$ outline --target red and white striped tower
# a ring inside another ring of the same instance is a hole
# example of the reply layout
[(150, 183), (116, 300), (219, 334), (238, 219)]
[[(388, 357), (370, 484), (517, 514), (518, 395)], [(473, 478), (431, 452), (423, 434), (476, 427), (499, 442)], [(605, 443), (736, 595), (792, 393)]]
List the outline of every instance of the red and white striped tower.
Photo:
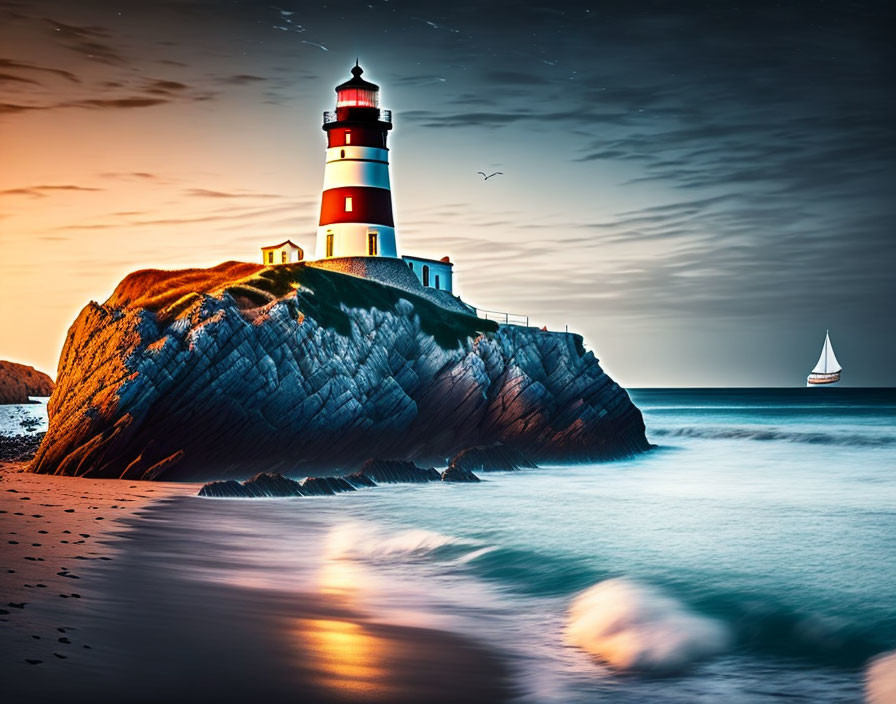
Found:
[(335, 112), (324, 112), (323, 128), (328, 139), (320, 218), (316, 244), (316, 258), (367, 256), (398, 257), (394, 227), (387, 145), (387, 132), (392, 128), (390, 111), (380, 111), (378, 104), (379, 87), (361, 78), (363, 71), (356, 61), (351, 79), (336, 87), (337, 100)]

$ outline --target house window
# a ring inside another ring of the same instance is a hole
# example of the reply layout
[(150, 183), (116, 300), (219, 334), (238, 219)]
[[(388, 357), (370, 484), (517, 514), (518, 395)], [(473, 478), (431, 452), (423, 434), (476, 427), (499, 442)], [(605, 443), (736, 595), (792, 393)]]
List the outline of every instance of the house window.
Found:
[(410, 261), (407, 262), (409, 267), (413, 272), (414, 267), (413, 264), (414, 263)]
[(288, 255), (286, 251), (282, 251), (284, 252), (281, 252), (281, 263), (287, 263), (288, 257)]
[(333, 257), (334, 241), (334, 237), (333, 233), (327, 233), (326, 238), (326, 251), (325, 256), (329, 258), (329, 257)]
[(274, 258), (274, 253), (273, 251), (269, 251), (267, 257), (268, 264), (273, 264)]
[(430, 269), (428, 265), (423, 265), (422, 273), (423, 283), (424, 286), (429, 286), (430, 273)]
[(346, 198), (345, 196), (345, 212), (351, 212), (352, 210), (352, 198), (351, 196), (347, 196)]
[(440, 288), (440, 277), (439, 275), (435, 275), (435, 288), (438, 289)]
[(378, 233), (374, 231), (368, 233), (368, 252), (369, 256), (378, 256)]
[(345, 151), (343, 148), (340, 152), (340, 158), (345, 158)]
[[(345, 144), (347, 145), (351, 144), (351, 132), (347, 130), (345, 133)], [(344, 155), (344, 151), (343, 149), (343, 153)]]

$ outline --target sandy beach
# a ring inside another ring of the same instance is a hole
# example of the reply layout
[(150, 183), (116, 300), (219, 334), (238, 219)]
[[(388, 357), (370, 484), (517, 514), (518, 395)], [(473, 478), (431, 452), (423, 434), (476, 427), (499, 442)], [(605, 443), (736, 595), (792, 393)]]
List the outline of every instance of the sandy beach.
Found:
[(155, 484), (34, 475), (26, 471), (27, 462), (0, 462), (0, 523), (3, 532), (0, 615), (2, 648), (2, 671), (13, 680), (27, 684), (33, 678), (46, 678), (47, 671), (69, 666), (68, 661), (85, 661), (92, 646), (74, 628), (73, 623), (91, 613), (94, 582), (86, 576), (93, 564), (115, 561), (119, 551), (112, 543), (124, 528), (122, 521), (158, 498), (191, 492), (191, 485)]
[(260, 696), (270, 701), (294, 701), (297, 690), (305, 702), (405, 702), (502, 701), (510, 696), (505, 665), (499, 656), (465, 637), (434, 628), (395, 623), (365, 611), (353, 597), (367, 586), (349, 578), (292, 573), (280, 583), (254, 583), (240, 572), (245, 555), (223, 551), (215, 536), (222, 519), (239, 511), (239, 503), (195, 498), (197, 485), (83, 479), (29, 474), (23, 462), (0, 465), (0, 519), (3, 527), (2, 612), (0, 677), (13, 701), (243, 701)]

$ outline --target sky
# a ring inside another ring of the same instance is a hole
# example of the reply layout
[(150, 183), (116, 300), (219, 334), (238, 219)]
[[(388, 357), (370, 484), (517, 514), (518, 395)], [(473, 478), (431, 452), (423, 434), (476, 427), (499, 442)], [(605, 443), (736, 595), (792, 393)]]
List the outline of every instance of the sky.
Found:
[[(396, 224), (401, 252), (455, 261), (455, 292), (477, 307), (527, 315), (533, 324), (580, 332), (610, 374), (625, 386), (803, 386), (829, 328), (846, 385), (896, 386), (896, 273), (896, 74), (895, 11), (885, 2), (495, 2), (416, 3), (393, 0), (258, 3), (181, 0), (133, 2), (0, 1), (0, 356), (54, 373), (68, 327), (88, 300), (104, 300), (122, 277), (135, 269), (210, 266), (228, 260), (258, 261), (260, 246), (291, 239), (313, 252), (326, 146), (320, 120), (358, 56), (366, 78), (381, 85), (381, 106), (393, 111), (390, 151)], [(476, 171), (503, 173), (483, 181)]]

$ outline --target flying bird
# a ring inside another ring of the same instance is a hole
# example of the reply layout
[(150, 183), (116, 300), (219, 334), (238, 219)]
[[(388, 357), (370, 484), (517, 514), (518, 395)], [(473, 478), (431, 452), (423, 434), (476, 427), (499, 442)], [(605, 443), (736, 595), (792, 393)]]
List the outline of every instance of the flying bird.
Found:
[(503, 172), (494, 172), (488, 175), (481, 171), (476, 172), (483, 176), (483, 180), (487, 180), (492, 177), (498, 175), (503, 175)]

